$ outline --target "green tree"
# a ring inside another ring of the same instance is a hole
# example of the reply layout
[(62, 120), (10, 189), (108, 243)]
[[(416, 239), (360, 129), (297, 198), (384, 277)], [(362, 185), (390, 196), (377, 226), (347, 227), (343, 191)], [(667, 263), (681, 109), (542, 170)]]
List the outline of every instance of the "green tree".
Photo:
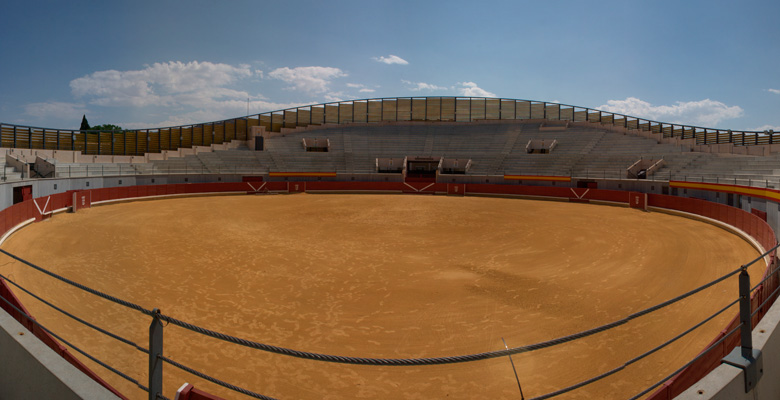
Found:
[(85, 130), (89, 130), (90, 128), (90, 126), (86, 118), (85, 113), (82, 118), (80, 130), (84, 131)]
[(101, 124), (103, 125), (98, 125), (91, 127), (91, 130), (110, 131), (114, 130), (115, 131), (120, 131), (124, 129), (119, 126), (111, 124)]

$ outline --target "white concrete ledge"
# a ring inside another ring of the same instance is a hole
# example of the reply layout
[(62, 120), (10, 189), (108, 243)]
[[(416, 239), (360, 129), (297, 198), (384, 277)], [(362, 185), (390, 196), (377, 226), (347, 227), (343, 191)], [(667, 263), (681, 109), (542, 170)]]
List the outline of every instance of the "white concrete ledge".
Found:
[(755, 400), (776, 399), (780, 398), (780, 349), (780, 330), (777, 326), (780, 322), (780, 302), (775, 302), (768, 312), (754, 329), (752, 335), (754, 349), (762, 350), (763, 376), (754, 389), (746, 394), (744, 390), (744, 375), (741, 369), (726, 364), (722, 364), (706, 376), (694, 384), (674, 399), (687, 400)]
[(119, 399), (118, 397), (79, 370), (43, 343), (11, 316), (4, 312), (0, 312), (0, 347), (2, 354), (0, 361), (0, 391), (3, 400), (30, 399), (61, 399), (65, 400), (90, 399)]

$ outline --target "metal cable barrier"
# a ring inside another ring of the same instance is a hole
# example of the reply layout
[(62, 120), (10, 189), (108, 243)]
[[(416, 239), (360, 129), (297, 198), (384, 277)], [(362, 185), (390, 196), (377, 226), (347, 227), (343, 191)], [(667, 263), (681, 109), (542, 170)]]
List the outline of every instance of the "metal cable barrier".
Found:
[[(778, 287), (773, 290), (755, 309), (751, 314), (751, 318), (752, 317), (759, 313), (766, 305), (774, 300), (780, 291), (780, 284)], [(780, 272), (780, 267), (775, 266), (772, 270), (770, 264), (770, 272), (765, 275), (757, 284), (750, 288), (751, 293), (755, 291)], [(777, 249), (780, 245), (779, 243), (773, 249)]]
[(769, 294), (765, 300), (760, 304), (756, 308), (751, 314), (751, 317), (755, 316), (756, 314), (780, 292), (780, 286), (778, 286), (773, 292)]
[(57, 306), (26, 289), (4, 275), (0, 274), (0, 277), (26, 293), (32, 297), (61, 313), (80, 323), (116, 340), (126, 344), (135, 348), (141, 352), (148, 354), (149, 350), (140, 346), (134, 342), (108, 331), (78, 317), (62, 309)]
[(0, 253), (4, 254), (19, 262), (54, 278), (87, 292), (115, 303), (140, 312), (149, 316), (153, 316), (153, 311), (146, 309), (139, 305), (114, 297), (81, 284), (61, 276), (36, 265), (30, 262), (8, 252), (0, 248)]
[(124, 373), (112, 367), (88, 353), (64, 339), (50, 330), (19, 308), (14, 305), (4, 297), (0, 296), (0, 299), (17, 312), (26, 317), (31, 322), (57, 339), (86, 357), (110, 371), (128, 381), (134, 384), (139, 388), (149, 393), (149, 388), (141, 384), (135, 379)]
[[(547, 348), (590, 336), (626, 324), (632, 320), (674, 304), (740, 273), (740, 279), (747, 277), (747, 267), (757, 262), (778, 248), (780, 243), (754, 260), (712, 281), (671, 299), (629, 315), (619, 320), (573, 334), (538, 343), (495, 351), (465, 355), (425, 358), (396, 359), (341, 356), (307, 352), (270, 345), (236, 337), (197, 326), (160, 313), (157, 309), (149, 310), (141, 306), (109, 295), (66, 278), (1, 249), (0, 252), (42, 273), (89, 293), (150, 316), (154, 319), (153, 325), (164, 321), (195, 332), (224, 341), (267, 352), (310, 360), (343, 364), (385, 366), (413, 366), (464, 363), (508, 356)], [(150, 355), (150, 387), (143, 386), (136, 380), (106, 364), (68, 342), (30, 318), (32, 322), (56, 338), (90, 359), (149, 393), (151, 398), (166, 398), (161, 395), (161, 382), (158, 388), (152, 385), (152, 361), (162, 361), (189, 373), (237, 392), (260, 399), (274, 399), (233, 385), (181, 364), (161, 354), (162, 344), (162, 337), (160, 329), (159, 353), (155, 348), (150, 328), (150, 349), (146, 349), (130, 341), (87, 322), (59, 308), (35, 295), (4, 276), (0, 277), (56, 310), (85, 325)], [(568, 387), (534, 398), (536, 400), (551, 398), (587, 385), (612, 375), (668, 346), (724, 312), (738, 302), (742, 307), (745, 297), (749, 297), (750, 288), (747, 284), (747, 296), (740, 290), (740, 297), (698, 323), (660, 345), (627, 361), (618, 367)], [(725, 336), (677, 371), (640, 393), (635, 398), (642, 396), (686, 368), (739, 329), (745, 327), (744, 315), (742, 322)], [(3, 298), (6, 303), (22, 315), (28, 315)], [(776, 270), (766, 276), (754, 289), (778, 271)], [(776, 289), (761, 306), (765, 304), (777, 291)], [(159, 374), (161, 380), (161, 368)]]
[(708, 354), (709, 351), (723, 343), (725, 340), (738, 331), (743, 328), (743, 324), (738, 324), (738, 325), (721, 338), (715, 342), (704, 351), (702, 352), (693, 359), (676, 370), (655, 383), (629, 399), (630, 400), (636, 400), (645, 395), (684, 370), (703, 357)]
[(191, 324), (163, 314), (159, 315), (160, 319), (186, 329), (218, 339), (251, 348), (273, 353), (311, 360), (344, 364), (386, 366), (413, 366), (451, 364), (478, 361), (534, 351), (558, 345), (606, 331), (624, 324), (632, 320), (680, 301), (714, 285), (742, 271), (741, 267), (713, 281), (674, 298), (632, 314), (622, 319), (587, 330), (573, 334), (534, 344), (495, 351), (456, 356), (425, 358), (397, 359), (391, 358), (372, 358), (341, 356), (307, 352), (274, 346), (232, 336)]
[(237, 392), (262, 400), (276, 400), (276, 399), (239, 387), (213, 377), (184, 365), (164, 356), (159, 357), (165, 362), (175, 367), (206, 380)]
[[(756, 290), (758, 287), (762, 285), (772, 277), (780, 271), (780, 268), (776, 268), (769, 273), (760, 281), (752, 287), (750, 288), (751, 292)], [(779, 246), (775, 246), (776, 249)]]
[(541, 396), (535, 397), (528, 400), (541, 400), (551, 398), (571, 391), (610, 376), (643, 359), (668, 346), (711, 320), (720, 315), (734, 305), (738, 303), (739, 299), (736, 299), (710, 316), (686, 330), (658, 346), (631, 359), (616, 368), (573, 385)]

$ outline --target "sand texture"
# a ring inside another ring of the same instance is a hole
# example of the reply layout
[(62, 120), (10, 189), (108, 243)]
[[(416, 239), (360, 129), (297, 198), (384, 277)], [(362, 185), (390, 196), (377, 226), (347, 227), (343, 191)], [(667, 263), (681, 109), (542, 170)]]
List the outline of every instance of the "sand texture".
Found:
[[(671, 298), (714, 279), (756, 257), (758, 253), (744, 240), (718, 227), (682, 217), (618, 207), (497, 198), (396, 195), (293, 195), (203, 197), (126, 203), (62, 214), (19, 231), (3, 248), (82, 284), (203, 327), (259, 342), (306, 351), (349, 356), (400, 358), (451, 356), (503, 349), (502, 336), (511, 347), (545, 341), (608, 323)], [(178, 362), (256, 392), (281, 399), (431, 399), (520, 398), (508, 358), (453, 365), (413, 367), (384, 367), (341, 365), (298, 359), (235, 346), (170, 325), (165, 327), (165, 354)], [(541, 395), (612, 369), (685, 330), (737, 297), (736, 276), (687, 300), (604, 333), (548, 349), (517, 355), (513, 357), (526, 398)], [(147, 347), (149, 317), (79, 291), (3, 256), (0, 271), (36, 293), (87, 320)], [(559, 398), (628, 398), (696, 356), (737, 313), (736, 307), (673, 345), (610, 377)], [(79, 324), (23, 294), (19, 296), (39, 321), (75, 344), (146, 385), (147, 355)], [(166, 364), (164, 394), (172, 399), (183, 381), (227, 398), (245, 398)], [(143, 390), (87, 360), (87, 364), (133, 400), (147, 397)], [(754, 283), (766, 267), (760, 262), (750, 270)]]

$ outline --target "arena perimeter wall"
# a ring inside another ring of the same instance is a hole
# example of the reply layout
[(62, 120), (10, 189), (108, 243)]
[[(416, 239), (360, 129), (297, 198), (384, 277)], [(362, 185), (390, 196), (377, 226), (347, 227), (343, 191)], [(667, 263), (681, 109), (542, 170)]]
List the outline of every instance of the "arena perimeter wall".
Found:
[[(616, 190), (495, 184), (427, 183), (336, 181), (269, 181), (248, 179), (248, 182), (226, 182), (147, 185), (73, 190), (32, 199), (11, 206), (0, 211), (0, 232), (4, 240), (16, 230), (27, 224), (39, 221), (53, 213), (65, 211), (72, 207), (74, 199), (86, 201), (86, 207), (112, 202), (198, 195), (278, 193), (310, 192), (315, 193), (400, 193), (499, 196), (549, 199), (572, 202), (628, 205), (633, 192)], [(644, 206), (676, 212), (686, 216), (699, 218), (709, 222), (726, 224), (752, 237), (757, 245), (765, 249), (773, 247), (776, 242), (775, 235), (770, 226), (759, 216), (734, 207), (698, 199), (648, 193)], [(740, 371), (728, 366), (721, 366), (721, 359), (739, 343), (739, 334), (735, 333), (710, 350), (696, 362), (667, 382), (650, 397), (654, 399), (670, 399), (680, 394), (703, 378), (712, 371), (722, 378), (709, 383), (705, 394), (717, 396), (721, 390), (713, 387), (721, 384), (728, 388), (742, 382)], [(36, 326), (31, 319), (9, 307), (3, 302), (0, 306), (44, 343), (77, 368), (105, 387), (119, 395), (96, 374), (81, 363), (65, 348), (47, 333)], [(770, 310), (771, 303), (758, 307), (778, 286), (778, 278), (776, 274), (757, 289), (751, 299), (752, 308), (758, 311), (752, 320), (755, 327)], [(772, 357), (764, 357), (764, 377), (755, 390), (756, 393), (774, 393), (766, 385), (775, 385), (780, 375), (780, 365), (771, 361)], [(774, 348), (780, 348), (780, 332), (774, 333), (778, 318), (770, 318), (774, 323), (770, 326), (759, 325), (763, 335), (755, 340), (756, 344)], [(4, 281), (0, 281), (0, 294), (19, 308), (25, 310)], [(719, 340), (739, 323), (736, 316), (712, 342)], [(775, 265), (773, 254), (768, 265)]]

